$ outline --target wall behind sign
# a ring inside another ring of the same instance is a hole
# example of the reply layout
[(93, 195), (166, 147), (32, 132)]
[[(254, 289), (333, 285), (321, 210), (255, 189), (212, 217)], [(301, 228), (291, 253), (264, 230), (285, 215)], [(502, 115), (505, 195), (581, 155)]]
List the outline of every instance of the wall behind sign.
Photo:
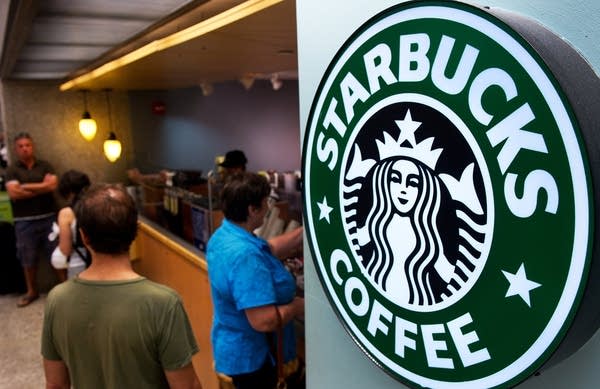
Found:
[[(316, 388), (342, 388), (346, 389), (370, 387), (383, 389), (404, 387), (373, 364), (355, 345), (342, 327), (323, 292), (312, 263), (309, 250), (305, 245), (305, 270), (307, 317), (307, 329), (308, 386)], [(345, 40), (361, 25), (371, 17), (390, 6), (392, 2), (385, 0), (372, 0), (368, 2), (357, 0), (304, 0), (297, 3), (299, 70), (301, 82), (299, 86), (300, 102), (300, 125), (302, 136), (308, 117), (310, 107), (321, 77), (329, 63)], [(502, 8), (522, 14), (538, 21), (568, 41), (582, 53), (596, 70), (600, 72), (600, 53), (596, 39), (600, 34), (600, 4), (595, 0), (530, 0), (526, 2), (519, 0), (492, 0), (483, 2), (482, 5)], [(600, 381), (600, 372), (597, 368), (600, 357), (600, 334), (596, 333), (576, 354), (537, 377), (533, 377), (517, 387), (524, 389), (563, 388), (579, 389), (596, 387)]]

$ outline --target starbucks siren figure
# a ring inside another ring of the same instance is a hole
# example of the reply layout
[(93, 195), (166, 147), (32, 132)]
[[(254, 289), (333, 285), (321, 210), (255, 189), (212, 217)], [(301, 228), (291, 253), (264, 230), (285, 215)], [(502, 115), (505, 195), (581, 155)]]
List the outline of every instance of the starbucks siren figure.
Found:
[[(396, 122), (401, 130), (399, 138), (395, 141), (388, 132), (384, 132), (384, 142), (377, 140), (380, 160), (362, 159), (360, 148), (355, 144), (353, 161), (348, 170), (346, 179), (351, 182), (361, 176), (366, 178), (372, 202), (370, 209), (363, 225), (356, 228), (356, 232), (351, 236), (366, 272), (388, 298), (402, 306), (431, 306), (443, 301), (464, 285), (473, 266), (459, 257), (447, 257), (445, 241), (458, 242), (458, 232), (442, 238), (439, 225), (442, 209), (461, 204), (475, 213), (483, 212), (474, 190), (473, 181), (473, 165), (466, 166), (459, 181), (447, 174), (437, 174), (434, 168), (443, 149), (431, 150), (433, 138), (417, 143), (414, 139), (414, 132), (419, 126), (420, 122), (414, 122), (408, 110), (405, 119)], [(348, 203), (358, 202), (355, 186), (345, 188), (345, 194), (355, 193)], [(402, 134), (402, 129), (407, 123), (412, 129), (410, 135)], [(407, 139), (411, 147), (402, 146)], [(450, 214), (457, 216), (456, 209), (452, 209)]]
[[(454, 267), (444, 255), (443, 244), (436, 226), (441, 200), (439, 180), (428, 167), (418, 161), (406, 158), (388, 158), (375, 166), (373, 177), (373, 206), (367, 218), (366, 228), (369, 235), (377, 237), (373, 242), (376, 248), (367, 263), (367, 271), (383, 289), (397, 300), (407, 304), (430, 305), (440, 300), (441, 290), (436, 290), (435, 285), (447, 285), (454, 276)], [(434, 277), (442, 278), (433, 282)]]

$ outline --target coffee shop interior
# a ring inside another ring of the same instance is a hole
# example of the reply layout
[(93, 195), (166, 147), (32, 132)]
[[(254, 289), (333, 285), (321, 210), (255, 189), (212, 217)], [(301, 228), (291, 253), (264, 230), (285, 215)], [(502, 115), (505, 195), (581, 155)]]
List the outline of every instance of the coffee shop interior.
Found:
[[(220, 173), (220, 163), (229, 150), (242, 150), (247, 159), (247, 170), (267, 175), (276, 203), (260, 233), (268, 237), (302, 224), (300, 187), (301, 175), (295, 0), (13, 0), (0, 2), (1, 54), (0, 132), (9, 165), (13, 159), (11, 147), (13, 136), (24, 130), (34, 138), (36, 156), (52, 163), (58, 175), (72, 168), (86, 172), (93, 182), (121, 182), (136, 199), (141, 218), (139, 232), (130, 254), (136, 272), (173, 288), (181, 295), (201, 350), (192, 361), (205, 389), (220, 387), (212, 365), (210, 335), (212, 309), (204, 251), (206, 242), (223, 217), (218, 205), (218, 188), (211, 184)], [(288, 259), (301, 293), (303, 282), (301, 257)], [(81, 132), (80, 120), (95, 121), (95, 134)], [(53, 287), (52, 271), (40, 272), (41, 282)], [(5, 223), (11, 217), (4, 194), (1, 218)], [(114, 156), (107, 152), (107, 146), (118, 142), (120, 151)]]

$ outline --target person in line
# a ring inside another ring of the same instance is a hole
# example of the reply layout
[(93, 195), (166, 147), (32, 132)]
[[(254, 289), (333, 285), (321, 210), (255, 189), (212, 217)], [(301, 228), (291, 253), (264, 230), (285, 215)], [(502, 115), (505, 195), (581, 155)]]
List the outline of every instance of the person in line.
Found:
[(213, 305), (213, 322), (211, 334), (216, 371), (231, 377), (236, 388), (273, 388), (277, 382), (274, 354), (270, 351), (268, 333), (277, 330), (280, 316), (284, 329), (284, 360), (288, 362), (296, 357), (293, 318), (304, 315), (304, 299), (296, 296), (296, 287), (294, 278), (279, 259), (296, 250), (302, 243), (303, 231), (302, 227), (275, 238), (268, 242), (254, 235), (253, 231), (262, 224), (267, 211), (270, 186), (265, 177), (254, 173), (240, 173), (228, 180), (221, 193), (221, 204), (225, 219), (209, 240), (207, 248), (208, 269)]
[(219, 165), (222, 169), (222, 174), (224, 179), (235, 174), (245, 172), (246, 170), (246, 165), (248, 161), (243, 151), (239, 150), (230, 150), (225, 154), (225, 158)]
[(34, 154), (34, 144), (31, 135), (25, 132), (21, 132), (14, 137), (14, 145), (17, 161), (8, 166), (6, 173), (6, 189), (11, 200), (15, 224), (15, 230), (17, 249), (17, 256), (24, 270), (27, 292), (17, 302), (17, 307), (23, 307), (28, 305), (39, 297), (37, 286), (37, 263), (40, 255), (49, 260), (55, 245), (48, 240), (48, 235), (56, 216), (56, 206), (53, 193), (57, 186), (57, 178), (51, 165), (46, 161), (36, 158)]
[(76, 204), (75, 214), (82, 238), (92, 257), (91, 265), (76, 277), (54, 287), (50, 292), (46, 302), (42, 334), (42, 353), (47, 389), (86, 388), (156, 388), (197, 389), (202, 387), (192, 367), (192, 356), (197, 353), (198, 347), (180, 297), (174, 290), (146, 279), (132, 270), (128, 251), (137, 233), (137, 210), (133, 199), (122, 185), (98, 184), (90, 187)]
[(48, 239), (58, 237), (58, 245), (52, 254), (51, 261), (52, 266), (60, 272), (60, 281), (62, 282), (69, 278), (73, 278), (87, 267), (86, 261), (88, 254), (87, 249), (84, 247), (77, 230), (77, 225), (73, 209), (83, 193), (91, 184), (90, 180), (87, 174), (76, 170), (69, 170), (60, 177), (58, 188), (59, 194), (69, 203), (59, 211), (57, 221), (53, 226), (54, 233)]

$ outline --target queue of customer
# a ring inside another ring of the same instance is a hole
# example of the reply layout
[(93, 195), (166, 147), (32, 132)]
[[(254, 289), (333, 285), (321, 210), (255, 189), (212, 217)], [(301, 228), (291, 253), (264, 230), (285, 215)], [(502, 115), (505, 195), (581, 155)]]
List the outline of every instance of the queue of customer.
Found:
[[(47, 387), (59, 389), (72, 387), (97, 388), (135, 387), (154, 388), (201, 388), (191, 361), (198, 347), (181, 299), (174, 290), (146, 279), (133, 270), (129, 256), (129, 248), (137, 233), (137, 209), (134, 201), (121, 185), (91, 185), (89, 177), (83, 172), (69, 169), (58, 181), (51, 164), (35, 158), (32, 137), (22, 132), (15, 138), (14, 145), (18, 161), (8, 169), (6, 187), (14, 209), (18, 257), (23, 267), (28, 291), (18, 302), (19, 308), (27, 305), (39, 297), (35, 282), (39, 254), (50, 260), (61, 282), (48, 293), (43, 323), (42, 350)], [(263, 176), (245, 172), (246, 158), (241, 150), (231, 150), (221, 164), (224, 170), (220, 201), (225, 220), (209, 240), (206, 256), (214, 311), (211, 335), (216, 371), (231, 378), (236, 388), (274, 388), (277, 382), (276, 357), (273, 333), (279, 329), (283, 331), (283, 354), (285, 362), (296, 361), (296, 341), (293, 320), (304, 315), (304, 299), (296, 296), (296, 282), (281, 260), (301, 250), (303, 234), (302, 227), (266, 241), (253, 233), (262, 225), (269, 207), (270, 184)], [(57, 214), (52, 192), (58, 187), (67, 204)]]

